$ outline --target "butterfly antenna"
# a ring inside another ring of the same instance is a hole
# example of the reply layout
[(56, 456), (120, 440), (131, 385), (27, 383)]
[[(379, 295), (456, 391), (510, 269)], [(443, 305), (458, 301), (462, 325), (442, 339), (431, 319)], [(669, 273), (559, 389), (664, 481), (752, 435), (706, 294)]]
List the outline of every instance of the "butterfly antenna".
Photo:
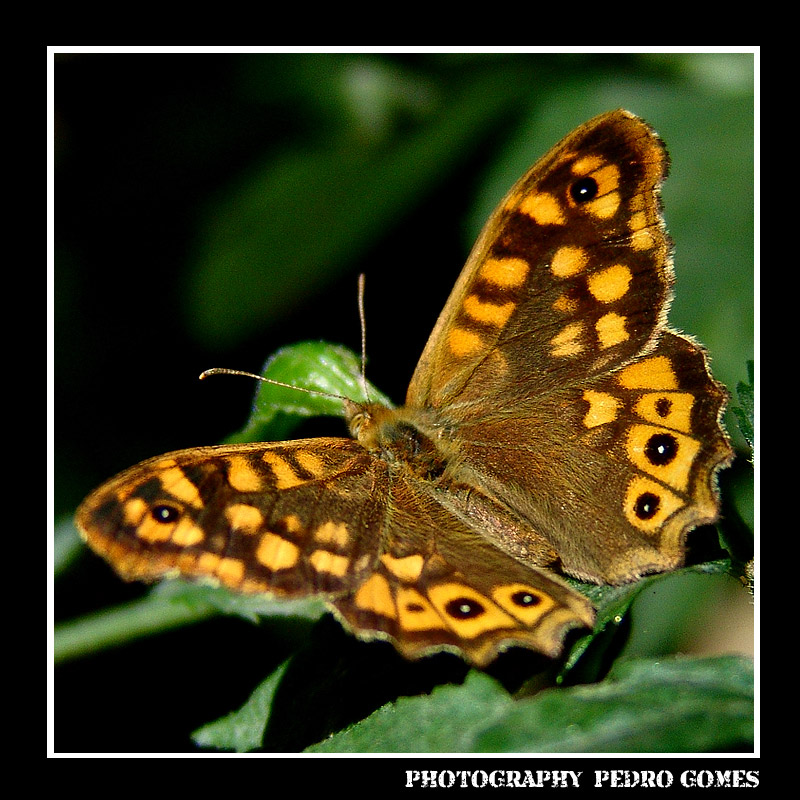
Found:
[(358, 279), (358, 299), (359, 315), (361, 331), (361, 380), (365, 401), (369, 402), (370, 400), (366, 376), (366, 323), (364, 301), (365, 276), (362, 272)]
[(227, 368), (212, 368), (206, 370), (200, 374), (199, 379), (202, 380), (210, 376), (223, 374), (228, 375), (237, 375), (247, 377), (271, 384), (291, 389), (308, 394), (338, 399), (345, 401), (349, 400), (345, 396), (320, 390), (315, 390), (304, 387), (294, 385), (268, 378), (257, 374), (245, 371)]
[[(250, 372), (241, 370), (226, 368), (210, 368), (200, 374), (199, 379), (202, 380), (213, 375), (237, 375), (251, 378), (256, 380), (313, 395), (338, 399), (350, 403), (350, 399), (342, 395), (293, 385)], [(358, 280), (358, 301), (361, 332), (361, 383), (365, 400), (369, 402), (369, 393), (366, 378), (366, 330), (364, 302), (365, 275), (361, 273)]]

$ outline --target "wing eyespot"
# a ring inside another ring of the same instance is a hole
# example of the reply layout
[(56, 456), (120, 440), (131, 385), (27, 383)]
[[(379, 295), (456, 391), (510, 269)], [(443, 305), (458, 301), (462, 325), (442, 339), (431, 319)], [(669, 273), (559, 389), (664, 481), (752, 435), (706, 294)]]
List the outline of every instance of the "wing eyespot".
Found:
[(597, 182), (592, 177), (582, 177), (572, 183), (570, 187), (570, 194), (574, 202), (578, 204), (582, 204), (591, 201), (597, 196), (599, 189)]
[(162, 503), (153, 507), (150, 513), (153, 520), (156, 522), (163, 524), (173, 524), (180, 518), (181, 513), (180, 509), (172, 505)]
[(473, 598), (463, 597), (465, 598), (457, 598), (450, 601), (446, 604), (445, 609), (450, 616), (455, 619), (465, 620), (477, 617), (484, 613), (486, 609)]
[(528, 591), (516, 591), (511, 597), (512, 602), (516, 605), (522, 608), (533, 607), (538, 605), (542, 602), (541, 597)]

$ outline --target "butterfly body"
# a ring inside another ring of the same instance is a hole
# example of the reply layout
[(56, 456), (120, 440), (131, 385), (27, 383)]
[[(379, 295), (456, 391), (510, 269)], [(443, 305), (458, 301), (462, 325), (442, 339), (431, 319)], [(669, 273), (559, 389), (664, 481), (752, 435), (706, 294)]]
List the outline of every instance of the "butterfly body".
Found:
[(553, 149), (514, 186), (487, 223), (428, 341), (400, 409), (345, 401), (344, 412), (352, 437), (200, 448), (168, 454), (137, 465), (101, 487), (78, 510), (78, 525), (89, 543), (130, 580), (175, 575), (211, 580), (242, 592), (265, 592), (282, 596), (323, 595), (348, 628), (361, 636), (386, 638), (410, 658), (447, 648), (482, 666), (508, 647), (519, 645), (556, 657), (568, 629), (592, 625), (593, 607), (558, 574), (595, 582), (620, 583), (682, 564), (688, 530), (718, 518), (716, 473), (733, 455), (720, 419), (727, 394), (712, 378), (701, 346), (665, 326), (673, 278), (670, 246), (661, 216), (659, 189), (669, 164), (661, 141), (645, 123), (627, 112), (615, 111), (584, 124)]

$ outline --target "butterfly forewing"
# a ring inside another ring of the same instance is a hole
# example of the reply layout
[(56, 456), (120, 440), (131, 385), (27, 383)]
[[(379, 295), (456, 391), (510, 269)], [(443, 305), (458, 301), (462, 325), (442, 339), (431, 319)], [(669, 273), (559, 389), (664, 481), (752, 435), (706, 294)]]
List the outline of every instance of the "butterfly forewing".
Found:
[(381, 540), (373, 532), (379, 530), (387, 494), (379, 490), (386, 472), (384, 463), (371, 458), (356, 442), (348, 439), (316, 439), (266, 445), (244, 445), (198, 448), (171, 453), (143, 463), (121, 474), (88, 498), (78, 511), (77, 523), (91, 546), (111, 561), (124, 578), (152, 580), (169, 574), (204, 579), (244, 593), (267, 592), (285, 596), (340, 593), (355, 585), (373, 566)]
[(594, 372), (608, 370), (641, 352), (664, 319), (672, 277), (668, 244), (658, 201), (659, 186), (667, 170), (667, 154), (659, 139), (644, 122), (623, 112), (613, 112), (582, 126), (561, 142), (514, 186), (485, 227), (427, 345), (408, 392), (407, 405), (431, 405), (459, 415), (477, 415), (535, 393), (538, 397)]

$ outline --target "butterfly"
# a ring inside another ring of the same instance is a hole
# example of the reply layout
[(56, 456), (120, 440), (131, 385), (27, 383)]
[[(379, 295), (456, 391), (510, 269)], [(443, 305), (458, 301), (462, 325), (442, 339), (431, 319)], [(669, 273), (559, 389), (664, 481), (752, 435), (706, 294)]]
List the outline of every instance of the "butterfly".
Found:
[(616, 585), (683, 564), (687, 532), (719, 518), (717, 472), (732, 460), (732, 449), (720, 419), (728, 396), (711, 375), (703, 347), (666, 325), (675, 273), (658, 195), (670, 163), (664, 145), (648, 124), (629, 112), (617, 109), (588, 121), (564, 138), (515, 184), (485, 225), (422, 353), (401, 408), (345, 400), (342, 405), (351, 436), (190, 448), (149, 459), (111, 479), (82, 502), (75, 520), (87, 543), (126, 579), (147, 581), (176, 576), (208, 581), (242, 593), (262, 593), (288, 598), (321, 595), (344, 625), (361, 638), (389, 640), (409, 659), (447, 649), (482, 667), (507, 648), (520, 646), (557, 658), (569, 630), (593, 626), (594, 608), (563, 576)]

